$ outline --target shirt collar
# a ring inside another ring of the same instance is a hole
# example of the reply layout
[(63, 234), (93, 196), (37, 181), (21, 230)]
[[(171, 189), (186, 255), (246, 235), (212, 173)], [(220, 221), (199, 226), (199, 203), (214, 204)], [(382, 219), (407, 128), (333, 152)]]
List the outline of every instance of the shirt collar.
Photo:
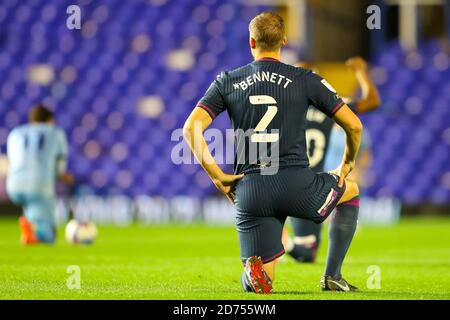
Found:
[(262, 61), (277, 62), (281, 62), (277, 59), (268, 57), (265, 57), (261, 58), (258, 59), (254, 61), (256, 62)]

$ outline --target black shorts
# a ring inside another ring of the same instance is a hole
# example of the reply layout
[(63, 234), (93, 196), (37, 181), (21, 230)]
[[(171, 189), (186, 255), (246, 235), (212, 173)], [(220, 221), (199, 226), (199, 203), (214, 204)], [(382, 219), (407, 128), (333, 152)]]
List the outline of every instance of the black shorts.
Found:
[(280, 169), (276, 175), (247, 174), (236, 186), (236, 206), (237, 210), (236, 223), (240, 244), (241, 260), (244, 261), (251, 256), (261, 256), (264, 263), (270, 262), (283, 254), (284, 250), (281, 240), (282, 230), (287, 216), (311, 220), (316, 223), (322, 223), (332, 212), (345, 191), (345, 184), (342, 188), (338, 188), (338, 176), (327, 173), (314, 173), (310, 168), (294, 167)]

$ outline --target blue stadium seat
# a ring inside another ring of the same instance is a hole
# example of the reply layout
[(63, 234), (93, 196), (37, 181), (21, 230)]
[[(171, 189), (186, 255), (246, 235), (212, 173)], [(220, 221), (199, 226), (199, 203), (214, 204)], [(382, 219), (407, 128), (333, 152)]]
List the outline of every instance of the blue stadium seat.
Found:
[[(120, 193), (132, 196), (146, 194), (166, 196), (189, 195), (204, 197), (217, 192), (199, 166), (178, 166), (169, 161), (175, 141), (169, 143), (172, 130), (180, 127), (201, 95), (219, 72), (247, 63), (250, 58), (247, 42), (247, 25), (252, 16), (268, 7), (262, 6), (246, 6), (240, 1), (199, 0), (167, 1), (160, 5), (156, 1), (130, 2), (115, 0), (81, 2), (82, 30), (67, 30), (64, 12), (70, 1), (49, 2), (44, 0), (9, 0), (0, 2), (0, 107), (0, 132), (2, 137), (14, 126), (26, 121), (26, 115), (30, 105), (42, 101), (51, 105), (56, 111), (58, 123), (67, 131), (71, 147), (69, 167), (77, 179), (77, 193), (93, 192), (97, 194)], [(412, 53), (404, 52), (398, 43), (394, 43), (373, 60), (383, 101), (382, 109), (364, 117), (365, 126), (372, 136), (374, 159), (370, 172), (373, 182), (365, 192), (371, 196), (395, 196), (409, 203), (428, 202), (441, 204), (450, 201), (450, 129), (448, 120), (450, 116), (450, 77), (449, 58), (437, 41), (431, 41)], [(138, 109), (139, 101), (149, 96), (159, 98), (164, 108), (155, 117), (147, 117)], [(37, 65), (47, 66), (49, 81), (39, 84), (29, 80), (30, 71)], [(188, 60), (171, 62), (167, 58), (178, 49), (192, 57), (192, 65), (181, 65)], [(212, 126), (223, 129), (231, 124), (225, 115), (220, 115)], [(0, 149), (4, 153), (6, 140), (1, 138)]]

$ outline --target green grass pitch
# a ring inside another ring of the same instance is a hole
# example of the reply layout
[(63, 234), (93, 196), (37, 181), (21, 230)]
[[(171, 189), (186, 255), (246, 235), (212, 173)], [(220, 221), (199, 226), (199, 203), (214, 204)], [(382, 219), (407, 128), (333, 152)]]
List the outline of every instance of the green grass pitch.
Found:
[[(49, 246), (23, 247), (18, 243), (18, 228), (15, 220), (0, 219), (0, 299), (450, 299), (450, 219), (440, 218), (407, 218), (395, 227), (359, 227), (342, 273), (348, 280), (363, 290), (357, 293), (319, 292), (318, 283), (323, 270), (326, 253), (326, 244), (322, 245), (317, 263), (312, 265), (298, 264), (287, 258), (277, 265), (277, 278), (274, 285), (276, 293), (267, 297), (242, 293), (238, 280), (241, 270), (238, 252), (237, 236), (233, 227), (194, 225), (184, 225), (113, 227), (99, 227), (99, 239), (93, 246), (75, 246), (67, 244), (61, 235), (57, 245)], [(66, 268), (71, 265), (78, 265), (81, 269), (81, 289), (69, 290), (65, 283), (69, 275)], [(371, 265), (378, 265), (381, 271), (381, 289), (368, 289), (366, 283), (369, 276), (366, 269)]]

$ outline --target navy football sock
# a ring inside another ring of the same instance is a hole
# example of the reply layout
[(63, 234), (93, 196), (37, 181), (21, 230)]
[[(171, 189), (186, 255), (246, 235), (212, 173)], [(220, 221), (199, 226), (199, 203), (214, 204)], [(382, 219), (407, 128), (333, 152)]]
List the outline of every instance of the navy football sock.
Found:
[(289, 255), (299, 262), (304, 262), (311, 263), (315, 261), (317, 248), (315, 247), (307, 247), (303, 245), (294, 244), (294, 246), (291, 251), (288, 252)]
[(336, 279), (341, 279), (341, 268), (342, 264), (351, 242), (356, 229), (359, 209), (359, 197), (352, 198), (353, 199), (338, 206), (331, 220), (329, 228), (329, 243), (327, 260), (325, 274), (331, 276)]
[(322, 226), (321, 224), (317, 224), (311, 221), (303, 219), (295, 218), (291, 218), (293, 229), (293, 231), (295, 235), (295, 237), (304, 237), (312, 235), (314, 235), (316, 239), (316, 243), (318, 247), (320, 243), (320, 235)]

